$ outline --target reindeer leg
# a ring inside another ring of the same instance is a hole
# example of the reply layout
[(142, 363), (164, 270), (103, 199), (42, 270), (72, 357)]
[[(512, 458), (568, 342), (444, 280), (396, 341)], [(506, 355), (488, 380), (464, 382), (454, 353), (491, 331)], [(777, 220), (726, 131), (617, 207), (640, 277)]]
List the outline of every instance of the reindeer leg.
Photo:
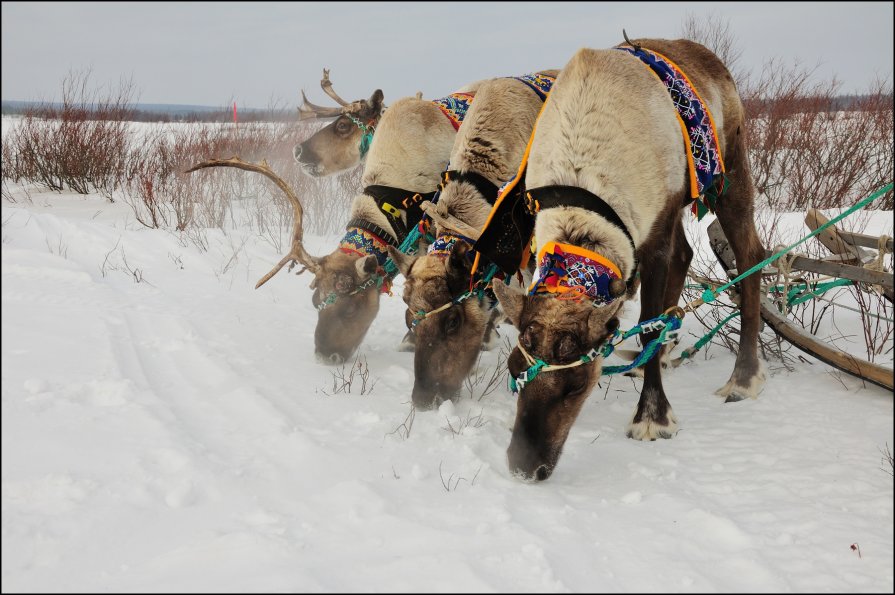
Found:
[[(734, 158), (728, 173), (730, 185), (726, 193), (719, 198), (716, 213), (725, 235), (733, 248), (738, 271), (745, 271), (758, 263), (765, 255), (754, 224), (754, 190), (745, 155), (744, 142), (741, 135), (736, 138), (733, 154)], [(757, 397), (764, 385), (766, 378), (763, 362), (759, 361), (757, 345), (760, 322), (760, 273), (755, 273), (739, 282), (741, 320), (739, 348), (733, 373), (725, 386), (714, 393), (725, 398), (728, 403)]]
[[(678, 305), (693, 255), (693, 251), (688, 242), (681, 218), (677, 217), (672, 236), (670, 257), (662, 311), (670, 307)], [(659, 356), (662, 368), (667, 369), (669, 365), (670, 353), (677, 343), (662, 346)], [(644, 367), (639, 367), (625, 373), (625, 375), (642, 378), (644, 374)], [(639, 320), (643, 321), (653, 317), (645, 314), (643, 301), (641, 301), (641, 314)]]
[[(665, 395), (661, 380), (661, 363), (659, 357), (654, 357), (644, 367), (644, 382), (637, 408), (628, 426), (626, 433), (628, 437), (639, 440), (654, 440), (658, 438), (671, 438), (677, 432), (677, 419)], [(669, 274), (669, 262), (674, 243), (673, 237), (664, 236), (660, 233), (653, 233), (652, 241), (642, 246), (638, 253), (641, 269), (641, 321), (659, 316), (664, 310), (668, 288)], [(644, 343), (657, 337), (658, 331), (643, 336)], [(665, 228), (673, 228), (674, 222), (665, 218)], [(669, 217), (678, 216), (675, 211)], [(677, 225), (682, 225), (678, 219)]]
[[(668, 274), (664, 296), (663, 311), (679, 304), (680, 299), (693, 255), (693, 251), (687, 240), (681, 216), (679, 214), (675, 217), (676, 221), (673, 233), (672, 242), (672, 251), (669, 259)], [(677, 342), (662, 346), (660, 355), (661, 368), (665, 369), (669, 367), (670, 355)]]

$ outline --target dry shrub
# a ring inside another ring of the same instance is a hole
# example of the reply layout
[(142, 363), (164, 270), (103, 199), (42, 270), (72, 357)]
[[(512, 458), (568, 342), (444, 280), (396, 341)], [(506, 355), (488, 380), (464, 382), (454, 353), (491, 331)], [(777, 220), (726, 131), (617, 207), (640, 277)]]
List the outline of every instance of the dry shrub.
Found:
[[(746, 133), (753, 179), (758, 193), (766, 204), (778, 210), (799, 211), (812, 207), (826, 209), (850, 206), (892, 180), (893, 163), (893, 109), (891, 84), (878, 81), (867, 93), (844, 102), (838, 91), (840, 84), (836, 81), (812, 82), (812, 71), (798, 65), (786, 66), (777, 61), (770, 61), (757, 79), (749, 83), (743, 93), (747, 111)], [(893, 195), (890, 191), (870, 208), (892, 209)]]
[[(690, 18), (684, 24), (684, 36), (706, 45), (727, 62), (746, 107), (746, 136), (752, 176), (756, 191), (755, 223), (760, 238), (767, 249), (790, 245), (809, 233), (807, 226), (795, 235), (782, 225), (783, 212), (803, 212), (809, 208), (838, 209), (849, 207), (892, 181), (895, 140), (893, 133), (893, 98), (891, 81), (876, 81), (863, 95), (842, 97), (838, 80), (817, 81), (814, 69), (776, 59), (767, 62), (756, 77), (735, 68), (739, 54), (727, 24), (716, 17)], [(891, 357), (892, 303), (857, 286), (833, 291), (790, 309), (788, 316), (813, 334), (822, 328), (831, 330), (826, 339), (845, 351), (864, 352), (868, 360)], [(735, 292), (693, 313), (709, 331), (737, 309)], [(759, 339), (765, 358), (778, 361), (788, 368), (799, 356), (790, 346), (766, 330)], [(715, 257), (696, 246), (690, 277), (727, 281), (727, 277)], [(736, 353), (739, 318), (732, 318), (713, 339)], [(857, 212), (836, 225), (841, 229), (861, 233), (869, 220), (870, 212)], [(829, 256), (829, 251), (814, 239), (799, 245), (796, 251), (814, 259)], [(857, 305), (861, 328), (857, 335), (840, 326), (838, 319), (855, 315), (847, 311)], [(892, 190), (870, 205), (868, 209), (893, 210)], [(683, 293), (685, 303), (698, 298), (703, 289), (690, 285)], [(819, 275), (795, 272), (791, 275), (810, 281), (820, 280)], [(695, 223), (687, 228), (690, 235), (702, 233)], [(890, 258), (886, 270), (892, 270)]]
[(35, 182), (52, 191), (70, 190), (82, 194), (98, 192), (110, 200), (123, 180), (124, 166), (130, 145), (129, 122), (133, 112), (134, 86), (130, 80), (122, 80), (116, 89), (109, 88), (104, 92), (90, 87), (90, 70), (82, 72), (71, 71), (63, 81), (61, 104), (41, 103), (27, 111), (3, 140), (2, 152), (3, 162), (2, 179), (14, 182)]

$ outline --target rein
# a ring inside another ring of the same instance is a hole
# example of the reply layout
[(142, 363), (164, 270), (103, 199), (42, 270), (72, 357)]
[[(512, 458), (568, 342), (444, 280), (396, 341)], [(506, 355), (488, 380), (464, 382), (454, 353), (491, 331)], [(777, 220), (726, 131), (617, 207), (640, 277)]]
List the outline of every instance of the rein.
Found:
[(640, 323), (623, 333), (616, 329), (601, 349), (594, 347), (575, 361), (567, 364), (550, 364), (529, 354), (517, 339), (517, 345), (529, 365), (528, 369), (515, 377), (510, 376), (508, 383), (509, 389), (516, 395), (540, 373), (575, 367), (593, 362), (600, 357), (608, 357), (620, 343), (633, 336), (659, 331), (659, 335), (645, 345), (643, 350), (631, 364), (624, 366), (611, 366), (603, 368), (602, 375), (612, 375), (628, 371), (644, 364), (654, 357), (662, 345), (677, 340), (684, 313), (681, 308), (674, 306), (658, 317)]
[(328, 295), (316, 308), (318, 312), (322, 311), (337, 301), (339, 297), (350, 297), (366, 290), (375, 284), (377, 289), (381, 289), (385, 280), (385, 275), (375, 274), (368, 279), (355, 287), (355, 289), (348, 293), (341, 295), (334, 291), (329, 293)]
[[(481, 300), (487, 296), (491, 301), (491, 309), (497, 304), (491, 288), (491, 283), (498, 269), (493, 263), (475, 283), (471, 279), (469, 289), (446, 303), (428, 312), (421, 310), (414, 313), (411, 325), (411, 329), (415, 328), (422, 320), (459, 304), (474, 296)], [(458, 241), (463, 242), (471, 246), (472, 240), (453, 234), (440, 235), (430, 247), (430, 254), (437, 256), (449, 257), (450, 252)], [(438, 248), (438, 241), (446, 237), (452, 238), (441, 243), (446, 247)], [(435, 251), (431, 247), (436, 247)]]

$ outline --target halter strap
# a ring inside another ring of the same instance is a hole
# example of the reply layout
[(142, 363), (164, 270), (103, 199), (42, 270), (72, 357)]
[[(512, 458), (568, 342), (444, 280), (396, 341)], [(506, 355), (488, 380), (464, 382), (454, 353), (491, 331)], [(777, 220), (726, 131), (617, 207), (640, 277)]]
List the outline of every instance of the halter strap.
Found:
[(659, 331), (657, 336), (646, 344), (641, 352), (632, 363), (626, 366), (611, 366), (603, 368), (602, 375), (611, 375), (625, 372), (643, 365), (657, 354), (662, 345), (676, 341), (679, 337), (679, 332), (684, 314), (681, 308), (674, 306), (658, 317), (641, 322), (622, 334), (617, 328), (607, 339), (601, 350), (594, 347), (575, 361), (567, 364), (550, 364), (543, 360), (532, 356), (525, 350), (520, 341), (517, 341), (517, 345), (530, 367), (516, 377), (510, 376), (508, 380), (509, 389), (516, 395), (540, 373), (579, 366), (593, 362), (599, 357), (607, 357), (614, 352), (616, 346), (632, 336)]
[(349, 112), (344, 115), (355, 124), (362, 131), (362, 137), (359, 146), (360, 156), (363, 159), (370, 148), (375, 130), (375, 126), (380, 116), (375, 117), (365, 124), (352, 114)]
[[(363, 193), (371, 197), (386, 217), (393, 229), (398, 242), (403, 242), (410, 230), (416, 226), (423, 214), (420, 203), (425, 200), (430, 200), (437, 192), (424, 193), (414, 193), (404, 189), (381, 185), (371, 185), (364, 188)], [(402, 214), (406, 216), (405, 220)]]

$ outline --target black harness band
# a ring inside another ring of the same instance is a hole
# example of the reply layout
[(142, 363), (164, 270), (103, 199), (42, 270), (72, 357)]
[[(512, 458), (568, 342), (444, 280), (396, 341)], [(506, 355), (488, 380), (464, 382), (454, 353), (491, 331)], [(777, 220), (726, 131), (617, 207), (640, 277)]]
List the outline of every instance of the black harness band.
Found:
[(453, 181), (459, 181), (466, 182), (474, 186), (486, 201), (493, 207), (497, 199), (499, 190), (498, 186), (490, 181), (482, 175), (473, 171), (462, 172), (455, 170), (448, 170), (442, 173), (443, 179), (442, 186), (442, 190), (446, 184)]
[(633, 238), (624, 223), (613, 208), (598, 196), (580, 187), (558, 185), (529, 189), (526, 193), (526, 200), (529, 211), (534, 214), (540, 210), (564, 206), (569, 207), (579, 207), (596, 213), (621, 230), (627, 237), (635, 255), (634, 266), (626, 282), (629, 287), (632, 283), (638, 268), (638, 262), (636, 256), (636, 246)]
[[(363, 193), (374, 199), (381, 212), (382, 211), (393, 228), (399, 244), (403, 242), (410, 230), (418, 224), (423, 214), (420, 204), (425, 200), (430, 200), (435, 196), (436, 192), (421, 194), (398, 188), (379, 185), (372, 185), (365, 187)], [(402, 215), (402, 211), (406, 218), (406, 224)]]

